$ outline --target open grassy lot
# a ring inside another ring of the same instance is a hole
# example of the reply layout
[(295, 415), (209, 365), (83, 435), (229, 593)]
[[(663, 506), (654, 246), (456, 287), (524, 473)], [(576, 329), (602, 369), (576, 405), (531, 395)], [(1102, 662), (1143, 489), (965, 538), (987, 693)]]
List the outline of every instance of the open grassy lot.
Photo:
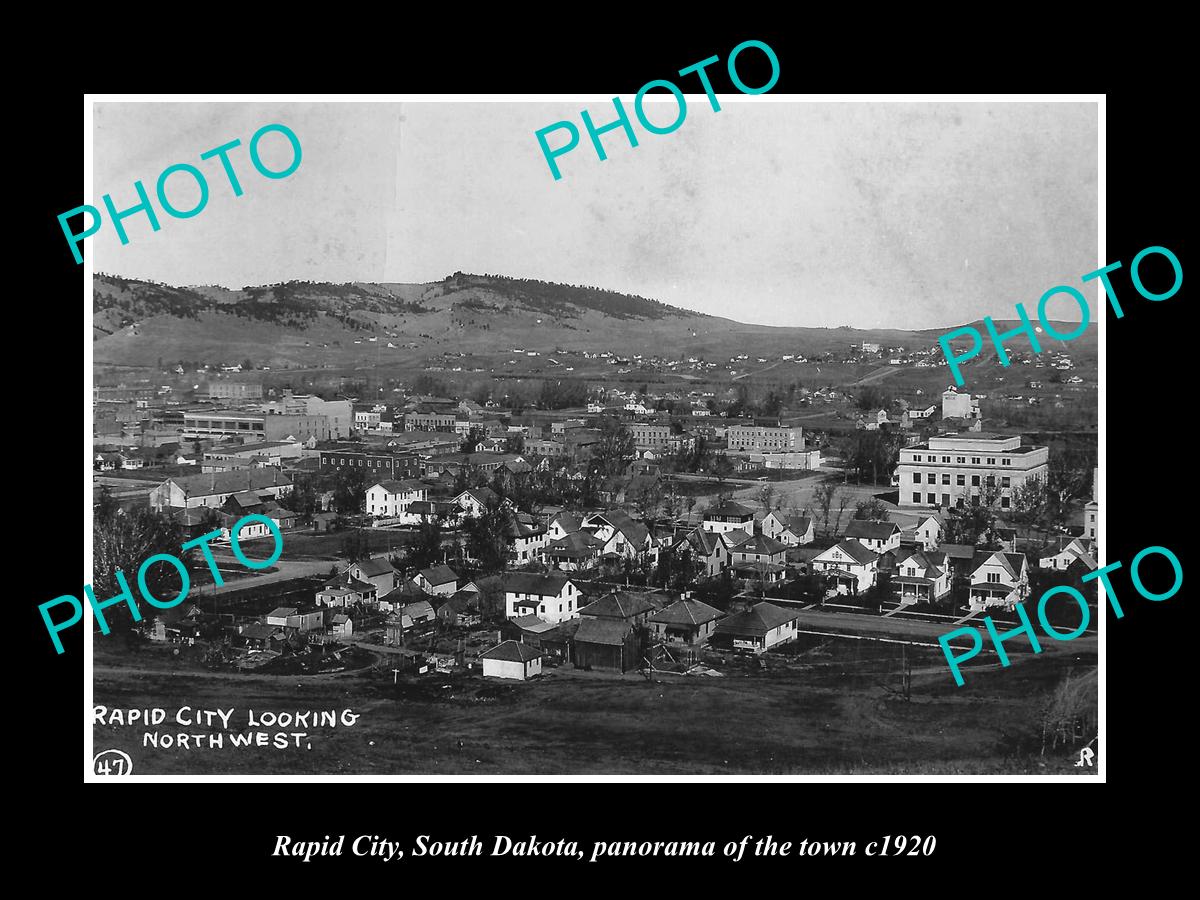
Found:
[[(908, 648), (913, 671), (911, 701), (899, 697), (900, 647), (832, 638), (791, 656), (765, 656), (765, 665), (728, 664), (725, 677), (610, 675), (561, 667), (529, 683), (500, 682), (466, 674), (393, 677), (386, 667), (356, 674), (312, 676), (233, 675), (200, 670), (162, 647), (128, 656), (118, 646), (97, 644), (94, 703), (116, 709), (165, 708), (168, 721), (159, 726), (94, 725), (95, 749), (120, 748), (132, 757), (135, 774), (585, 774), (1028, 773), (1081, 774), (1068, 750), (1040, 757), (1040, 708), (1069, 669), (1078, 674), (1095, 665), (1095, 653), (1025, 656), (1007, 669), (983, 667), (969, 671), (966, 686), (956, 689), (939, 652)], [(219, 727), (175, 725), (172, 718), (182, 705), (197, 709), (233, 709), (229, 732), (307, 733), (300, 747), (250, 746), (211, 748), (143, 747), (143, 733), (216, 733)], [(360, 717), (350, 726), (247, 728), (249, 713), (347, 709)]]

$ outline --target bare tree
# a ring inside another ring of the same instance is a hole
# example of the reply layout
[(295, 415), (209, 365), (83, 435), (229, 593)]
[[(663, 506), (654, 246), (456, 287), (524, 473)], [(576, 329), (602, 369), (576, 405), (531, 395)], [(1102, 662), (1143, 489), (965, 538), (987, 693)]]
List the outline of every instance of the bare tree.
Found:
[(825, 481), (817, 486), (814, 493), (814, 498), (817, 509), (821, 515), (825, 533), (829, 533), (830, 513), (834, 501), (841, 492), (841, 486), (833, 481)]
[(757, 493), (757, 498), (763, 508), (764, 514), (769, 514), (771, 510), (771, 502), (775, 494), (775, 488), (772, 484), (768, 483), (762, 486)]

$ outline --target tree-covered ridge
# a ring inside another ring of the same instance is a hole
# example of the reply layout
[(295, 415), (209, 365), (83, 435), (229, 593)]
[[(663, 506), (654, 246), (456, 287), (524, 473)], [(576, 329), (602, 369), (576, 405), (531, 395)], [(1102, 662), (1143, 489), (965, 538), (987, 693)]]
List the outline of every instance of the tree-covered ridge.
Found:
[(491, 274), (478, 275), (457, 272), (442, 281), (444, 293), (476, 289), (486, 289), (515, 304), (534, 310), (566, 317), (578, 317), (580, 309), (596, 311), (611, 317), (621, 319), (661, 319), (669, 316), (700, 315), (652, 299), (585, 285), (563, 284)]

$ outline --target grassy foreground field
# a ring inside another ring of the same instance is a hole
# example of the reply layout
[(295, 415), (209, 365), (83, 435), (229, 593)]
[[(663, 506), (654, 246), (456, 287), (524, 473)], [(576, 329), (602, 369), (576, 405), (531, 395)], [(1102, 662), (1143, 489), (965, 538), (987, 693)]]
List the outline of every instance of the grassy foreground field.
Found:
[[(911, 702), (898, 698), (899, 650), (894, 646), (835, 640), (788, 659), (770, 657), (765, 670), (740, 664), (723, 677), (656, 676), (654, 684), (637, 675), (611, 676), (560, 668), (530, 683), (496, 682), (469, 675), (404, 677), (394, 686), (391, 672), (305, 677), (218, 674), (178, 665), (163, 647), (124, 658), (116, 647), (97, 647), (93, 703), (116, 710), (164, 708), (167, 720), (160, 725), (94, 724), (95, 752), (117, 748), (132, 757), (134, 774), (263, 775), (300, 774), (643, 774), (647, 775), (856, 773), (861, 774), (1086, 774), (1096, 771), (1073, 768), (1073, 753), (1062, 749), (1040, 758), (1040, 708), (1069, 667), (1078, 673), (1095, 664), (1095, 656), (1029, 657), (1007, 669), (978, 669), (956, 689), (940, 655), (909, 649), (913, 669)], [(221, 723), (185, 727), (174, 723), (177, 708), (231, 710), (223, 747), (163, 747), (143, 746), (143, 734), (221, 733)], [(260, 719), (263, 712), (339, 711), (337, 725), (247, 728), (250, 710)], [(232, 747), (230, 733), (268, 732), (267, 746)], [(287, 748), (271, 745), (279, 733), (306, 732), (306, 739), (286, 738)], [(360, 717), (348, 726), (339, 716), (345, 708)]]

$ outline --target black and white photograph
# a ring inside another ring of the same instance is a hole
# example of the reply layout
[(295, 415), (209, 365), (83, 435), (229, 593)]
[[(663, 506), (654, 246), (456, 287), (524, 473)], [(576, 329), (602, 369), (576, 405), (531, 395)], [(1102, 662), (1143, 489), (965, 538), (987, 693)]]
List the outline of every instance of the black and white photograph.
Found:
[[(692, 73), (642, 96), (371, 97), (192, 99), (96, 96), (88, 106), (91, 177), (82, 207), (63, 219), (63, 257), (76, 258), (90, 298), (91, 584), (75, 601), (45, 608), (46, 642), (85, 631), (89, 778), (561, 777), (1099, 777), (1104, 528), (1100, 420), (1104, 259), (1102, 96), (872, 97), (748, 93), (727, 77), (709, 94)], [(1168, 291), (1173, 258), (1156, 252), (1139, 263), (1147, 291)], [(1124, 258), (1122, 303), (1138, 305)]]

